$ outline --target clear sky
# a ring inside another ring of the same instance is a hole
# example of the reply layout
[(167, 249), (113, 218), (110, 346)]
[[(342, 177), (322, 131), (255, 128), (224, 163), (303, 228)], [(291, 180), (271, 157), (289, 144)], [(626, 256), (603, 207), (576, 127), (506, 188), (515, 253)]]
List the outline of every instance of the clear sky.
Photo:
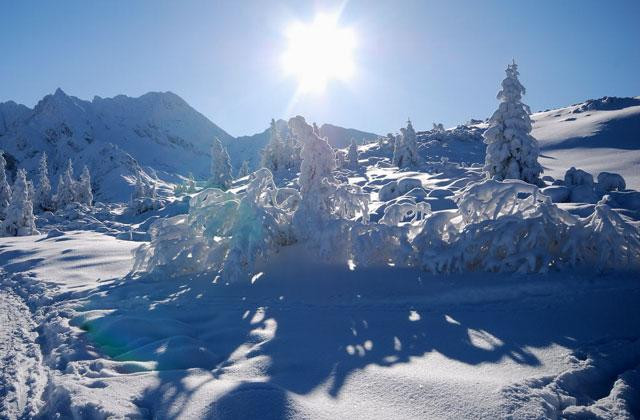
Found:
[(287, 46), (286, 29), (295, 21), (311, 21), (318, 11), (336, 11), (342, 2), (307, 2), (299, 0), (179, 1), (0, 0), (0, 102), (11, 99), (30, 106), (59, 86), (69, 94), (85, 99), (123, 94), (135, 97), (149, 91), (173, 91), (233, 136), (251, 134), (267, 128), (269, 119), (301, 114), (311, 121), (327, 122), (384, 134), (398, 129), (410, 116), (417, 129), (430, 128), (432, 122), (442, 122), (447, 126), (490, 115), (497, 106), (495, 97), (507, 63), (514, 57), (520, 66), (521, 80), (527, 89), (525, 100), (533, 110), (562, 106), (599, 96), (640, 96), (640, 0), (509, 1), (350, 0), (344, 3), (339, 25), (353, 29), (356, 38), (355, 69), (349, 82), (331, 81), (323, 93), (304, 94), (292, 101), (299, 83), (283, 71), (282, 55)]

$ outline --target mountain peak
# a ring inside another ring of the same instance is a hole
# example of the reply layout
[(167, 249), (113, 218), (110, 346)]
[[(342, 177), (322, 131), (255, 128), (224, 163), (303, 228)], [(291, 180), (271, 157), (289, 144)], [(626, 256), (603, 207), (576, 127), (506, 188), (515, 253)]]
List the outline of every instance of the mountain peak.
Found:
[(54, 95), (56, 97), (67, 97), (68, 95), (59, 87), (55, 90)]

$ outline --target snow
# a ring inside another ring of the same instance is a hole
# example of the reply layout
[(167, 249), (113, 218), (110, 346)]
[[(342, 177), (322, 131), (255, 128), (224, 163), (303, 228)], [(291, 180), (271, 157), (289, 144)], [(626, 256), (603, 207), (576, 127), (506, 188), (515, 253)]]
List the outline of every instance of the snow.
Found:
[[(0, 238), (0, 418), (15, 418), (551, 418), (631, 418), (639, 416), (640, 300), (640, 193), (619, 160), (606, 162), (589, 143), (576, 149), (571, 142), (541, 140), (542, 155), (554, 154), (557, 171), (547, 168), (548, 158), (540, 157), (546, 168), (540, 187), (517, 180), (498, 181), (485, 178), (483, 133), (488, 124), (475, 121), (445, 131), (441, 126), (415, 134), (419, 160), (402, 169), (393, 165), (393, 145), (386, 139), (356, 146), (357, 165), (336, 166), (336, 151), (318, 128), (299, 117), (274, 124), (284, 138), (302, 145), (302, 175), (276, 176), (248, 155), (238, 161), (230, 144), (231, 163), (249, 161), (252, 173), (231, 182), (226, 192), (188, 178), (188, 188), (170, 189), (171, 174), (188, 175), (179, 169), (130, 162), (132, 170), (112, 173), (137, 189), (131, 202), (99, 202), (106, 188), (120, 188), (118, 182), (92, 167), (91, 182), (100, 184), (92, 207), (76, 202), (54, 212), (36, 213), (37, 235)], [(581, 123), (584, 142), (617, 124), (633, 125), (630, 115), (615, 117), (637, 104), (611, 97), (533, 116), (535, 129), (549, 134), (567, 122), (555, 114), (568, 112), (579, 121), (601, 114), (598, 125)], [(49, 119), (63, 115), (75, 132), (77, 114), (93, 106), (59, 92), (36, 108)], [(163, 128), (181, 103), (171, 96), (153, 95), (137, 100), (162, 109)], [(2, 104), (3, 129), (13, 131), (33, 110)], [(101, 104), (113, 113), (136, 99), (118, 97)], [(59, 173), (69, 156), (65, 152), (54, 157), (51, 173)], [(597, 170), (571, 153), (583, 149), (599, 165)], [(256, 154), (254, 139), (241, 146)], [(201, 145), (209, 147), (213, 138), (207, 134)], [(564, 131), (565, 141), (576, 134)]]
[[(512, 277), (490, 276), (434, 277), (416, 270), (392, 271), (391, 267), (363, 271), (316, 263), (300, 249), (290, 249), (258, 268), (264, 273), (254, 284), (225, 284), (205, 275), (191, 278), (125, 277), (130, 266), (131, 243), (88, 232), (72, 232), (53, 240), (42, 237), (2, 239), (2, 261), (6, 268), (2, 289), (15, 299), (27, 299), (33, 311), (11, 319), (26, 319), (27, 324), (11, 323), (12, 328), (29, 332), (29, 316), (39, 321), (38, 333), (49, 355), (20, 364), (21, 374), (40, 379), (39, 368), (48, 373), (45, 401), (31, 400), (48, 415), (85, 416), (200, 417), (292, 417), (441, 418), (495, 417), (548, 411), (545, 395), (559, 390), (538, 390), (549, 379), (581, 374), (606, 394), (617, 394), (623, 385), (611, 386), (610, 374), (626, 378), (628, 366), (637, 354), (640, 288), (635, 278), (615, 276), (597, 277), (587, 274)], [(548, 418), (570, 408), (578, 409), (602, 393), (582, 397), (580, 388), (562, 387), (562, 393), (578, 402), (549, 411)], [(623, 351), (630, 362), (611, 364), (608, 355)], [(585, 373), (579, 358), (597, 367)], [(395, 279), (393, 289), (388, 286), (391, 272)], [(64, 259), (73, 248), (74, 261)], [(605, 348), (624, 345), (615, 353)], [(21, 307), (2, 305), (3, 310)], [(72, 268), (80, 262), (84, 269)], [(42, 392), (42, 381), (35, 392)]]
[(613, 110), (580, 110), (586, 107), (582, 104), (533, 114), (531, 119), (534, 121), (532, 134), (539, 142), (541, 151), (540, 162), (544, 168), (544, 174), (560, 178), (571, 165), (591, 173), (595, 179), (600, 172), (616, 172), (624, 177), (628, 188), (640, 189), (640, 145), (637, 133), (640, 129), (640, 104), (636, 100), (635, 105)]

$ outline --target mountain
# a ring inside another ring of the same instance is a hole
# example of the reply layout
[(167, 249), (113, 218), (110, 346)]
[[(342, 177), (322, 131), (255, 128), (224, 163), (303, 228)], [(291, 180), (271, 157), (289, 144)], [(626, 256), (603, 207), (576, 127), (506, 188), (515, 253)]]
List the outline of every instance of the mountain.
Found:
[(351, 144), (351, 140), (354, 139), (360, 144), (375, 140), (380, 137), (379, 135), (350, 128), (346, 128), (324, 123), (319, 129), (321, 136), (325, 137), (329, 140), (329, 144), (337, 148), (343, 148), (347, 147)]
[[(11, 101), (0, 104), (0, 146), (4, 151), (10, 173), (21, 167), (26, 168), (33, 180), (42, 151), (48, 154), (50, 177), (55, 188), (58, 175), (70, 157), (78, 174), (85, 163), (91, 170), (97, 201), (128, 201), (136, 174), (150, 180), (156, 177), (159, 184), (181, 182), (179, 177), (193, 173), (198, 179), (205, 179), (209, 176), (211, 142), (214, 137), (219, 138), (229, 151), (234, 171), (238, 169), (244, 160), (249, 160), (251, 168), (256, 168), (260, 160), (260, 152), (269, 139), (269, 130), (251, 136), (233, 137), (190, 106), (176, 94), (169, 92), (151, 92), (136, 98), (121, 95), (111, 98), (94, 97), (90, 102), (68, 95), (59, 88), (54, 94), (46, 95), (33, 109)], [(353, 136), (358, 140), (376, 138), (374, 134), (324, 124), (320, 129), (333, 145), (344, 147)], [(280, 119), (278, 125), (284, 136), (287, 130), (286, 122)]]
[(541, 151), (540, 163), (544, 166), (545, 174), (561, 179), (566, 171), (571, 165), (587, 171), (595, 177), (603, 171), (620, 173), (626, 180), (628, 188), (640, 189), (640, 97), (625, 98), (603, 97), (562, 108), (550, 110), (533, 114), (533, 136), (538, 140)]
[(88, 165), (93, 175), (96, 199), (126, 201), (130, 194), (130, 188), (136, 173), (145, 175), (156, 172), (159, 178), (168, 181), (176, 181), (176, 175), (185, 175), (190, 172), (200, 177), (206, 177), (209, 169), (209, 146), (214, 135), (226, 143), (233, 141), (233, 137), (207, 119), (175, 94), (168, 92), (151, 92), (134, 99), (123, 95), (105, 99), (96, 96), (91, 102), (67, 95), (59, 88), (54, 94), (45, 96), (33, 109), (10, 102), (0, 104), (0, 146), (5, 152), (9, 161), (15, 161), (18, 166), (24, 167), (34, 176), (41, 153), (45, 151), (49, 157), (50, 175), (55, 186), (57, 175), (70, 157), (78, 174), (84, 164)]

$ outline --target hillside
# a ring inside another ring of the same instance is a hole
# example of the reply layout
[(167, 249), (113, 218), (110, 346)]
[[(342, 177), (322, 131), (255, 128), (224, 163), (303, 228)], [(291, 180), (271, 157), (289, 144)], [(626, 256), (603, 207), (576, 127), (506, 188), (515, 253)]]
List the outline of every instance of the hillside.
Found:
[(560, 179), (566, 170), (572, 165), (596, 175), (602, 171), (617, 172), (624, 176), (629, 188), (640, 189), (640, 97), (630, 98), (621, 98), (605, 97), (594, 100), (590, 100), (571, 106), (532, 114), (533, 126), (533, 135), (539, 142), (542, 154), (541, 161), (546, 174)]

